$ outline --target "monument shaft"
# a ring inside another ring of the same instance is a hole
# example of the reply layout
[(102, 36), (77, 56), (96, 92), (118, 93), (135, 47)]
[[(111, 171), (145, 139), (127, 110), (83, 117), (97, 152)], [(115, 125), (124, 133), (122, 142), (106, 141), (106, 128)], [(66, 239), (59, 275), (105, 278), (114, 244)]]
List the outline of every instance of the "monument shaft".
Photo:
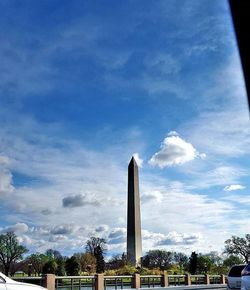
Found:
[(138, 167), (133, 156), (128, 167), (128, 196), (127, 219), (127, 256), (129, 262), (136, 266), (141, 266), (142, 249), (141, 234), (141, 228), (140, 205), (139, 182)]

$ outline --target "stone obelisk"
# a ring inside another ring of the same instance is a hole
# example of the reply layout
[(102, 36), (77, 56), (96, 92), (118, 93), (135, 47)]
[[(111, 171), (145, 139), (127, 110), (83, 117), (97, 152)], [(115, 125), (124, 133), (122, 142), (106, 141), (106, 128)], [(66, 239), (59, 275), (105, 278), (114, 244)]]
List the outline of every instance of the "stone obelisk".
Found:
[(139, 183), (138, 166), (133, 156), (128, 167), (128, 193), (127, 216), (127, 255), (128, 261), (132, 264), (137, 267), (141, 267), (142, 248), (141, 231), (141, 227), (140, 204)]

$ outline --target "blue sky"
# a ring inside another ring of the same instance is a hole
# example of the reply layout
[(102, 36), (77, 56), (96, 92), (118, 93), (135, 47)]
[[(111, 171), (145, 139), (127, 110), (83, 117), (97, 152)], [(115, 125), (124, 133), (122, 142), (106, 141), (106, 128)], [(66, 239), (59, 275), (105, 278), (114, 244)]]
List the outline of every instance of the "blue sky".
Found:
[(0, 57), (1, 61), (0, 80), (0, 215), (0, 232), (13, 230), (31, 252), (55, 248), (66, 254), (83, 251), (86, 240), (92, 235), (107, 238), (110, 254), (125, 251), (126, 223), (127, 165), (133, 153), (140, 166), (140, 183), (143, 238), (143, 251), (159, 248), (189, 253), (194, 250), (201, 252), (217, 251), (222, 252), (225, 240), (234, 234), (242, 236), (248, 231), (249, 209), (250, 199), (248, 195), (249, 181), (249, 118), (246, 100), (246, 95), (236, 43), (227, 1), (208, 0), (176, 1), (61, 1), (5, 1), (0, 2)]

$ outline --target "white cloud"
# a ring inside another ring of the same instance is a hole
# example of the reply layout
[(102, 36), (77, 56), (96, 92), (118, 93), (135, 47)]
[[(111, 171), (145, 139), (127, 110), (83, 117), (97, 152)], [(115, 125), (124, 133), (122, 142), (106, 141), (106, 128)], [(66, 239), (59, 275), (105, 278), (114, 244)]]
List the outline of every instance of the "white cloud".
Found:
[(224, 185), (229, 184), (233, 182), (237, 182), (242, 176), (246, 176), (247, 172), (241, 168), (234, 166), (236, 167), (230, 166), (219, 166), (207, 172), (206, 173), (206, 178), (202, 181), (203, 183), (203, 187), (201, 184), (201, 188), (204, 187), (209, 186)]
[(24, 223), (16, 223), (16, 224), (3, 229), (2, 228), (2, 232), (15, 232), (17, 234), (21, 234), (26, 233), (29, 229), (28, 225)]
[(3, 155), (0, 155), (0, 166), (3, 165), (7, 165), (11, 162), (10, 161), (8, 157)]
[(144, 242), (144, 244), (146, 244), (148, 240), (151, 244), (153, 240), (153, 243), (157, 243), (163, 239), (164, 239), (165, 235), (161, 233), (157, 233), (153, 232), (143, 229), (142, 230), (142, 238)]
[(18, 236), (17, 238), (19, 242), (20, 243), (28, 247), (29, 246), (31, 245), (33, 241), (30, 237), (26, 235), (21, 235), (23, 236)]
[(183, 139), (178, 136), (176, 132), (171, 131), (169, 136), (165, 138), (161, 145), (161, 150), (153, 155), (151, 159), (149, 160), (149, 164), (153, 166), (159, 166), (160, 168), (169, 167), (177, 165), (181, 165), (185, 163), (193, 160), (199, 156), (201, 155), (202, 158), (204, 158), (204, 152), (202, 155), (194, 148), (192, 144), (187, 142)]
[(63, 198), (62, 203), (63, 201), (63, 207), (68, 208), (66, 207), (70, 208), (86, 206), (92, 205), (93, 206), (99, 206), (101, 205), (99, 201), (93, 196), (92, 197), (90, 193), (86, 194), (81, 194), (68, 196)]
[(95, 228), (96, 233), (97, 232), (107, 232), (109, 230), (109, 226), (107, 225), (101, 225)]
[(64, 241), (64, 242), (68, 239), (67, 236), (59, 234), (59, 235), (50, 236), (48, 241), (54, 243)]
[(223, 197), (223, 200), (230, 201), (234, 203), (234, 204), (237, 203), (248, 206), (250, 205), (250, 196), (238, 195), (233, 194), (235, 195), (227, 195)]
[(141, 196), (141, 200), (143, 203), (146, 202), (152, 202), (152, 201), (157, 203), (161, 203), (162, 201), (163, 196), (162, 195), (160, 191), (154, 191), (150, 192), (146, 192)]
[(112, 245), (113, 244), (121, 244), (125, 243), (126, 239), (126, 228), (115, 228), (112, 230), (111, 231), (108, 236), (108, 243)]
[(200, 152), (199, 157), (204, 160), (205, 158), (206, 160), (207, 155), (205, 153), (201, 153)]
[(232, 191), (245, 189), (245, 186), (244, 186), (237, 184), (232, 184), (234, 185), (229, 185), (224, 188), (224, 191)]
[(136, 162), (139, 167), (142, 167), (143, 161), (144, 160), (140, 158), (138, 153), (134, 153), (133, 156)]
[(250, 143), (249, 116), (248, 117), (247, 106), (241, 108), (236, 104), (232, 104), (231, 107), (234, 107), (234, 110), (226, 109), (216, 112), (203, 113), (197, 118), (191, 122), (189, 122), (182, 127), (182, 131), (186, 133), (189, 139), (211, 156), (220, 156), (225, 160), (228, 156), (233, 157), (238, 157), (242, 156), (248, 152), (247, 148), (249, 147)]
[(75, 226), (66, 224), (64, 225), (60, 225), (55, 227), (51, 229), (50, 233), (54, 235), (69, 235), (73, 233), (74, 231), (74, 227)]
[(170, 136), (179, 136), (178, 132), (174, 131), (170, 131), (167, 135)]
[(7, 168), (10, 162), (10, 160), (7, 156), (3, 155), (0, 155), (0, 196), (3, 195), (13, 192), (14, 188), (12, 184), (12, 175), (9, 169)]
[(14, 188), (12, 184), (12, 175), (10, 171), (6, 169), (0, 167), (0, 195), (8, 194), (9, 193), (13, 192)]
[[(175, 232), (182, 234), (189, 234), (193, 237), (193, 234), (201, 234), (203, 238), (198, 242), (191, 245), (191, 241), (182, 244), (177, 250), (188, 252), (192, 250), (207, 251), (210, 245), (220, 251), (223, 246), (224, 241), (239, 230), (239, 226), (233, 222), (228, 224), (227, 220), (233, 215), (238, 215), (238, 208), (232, 203), (225, 200), (221, 200), (217, 198), (211, 198), (203, 193), (197, 194), (190, 192), (185, 184), (172, 184), (171, 180), (155, 179), (152, 181), (146, 176), (143, 180), (143, 192), (151, 192), (155, 190), (160, 191), (162, 198), (162, 203), (144, 202), (141, 208), (142, 214), (142, 226), (151, 233), (157, 232), (157, 236), (153, 235), (151, 238), (148, 233), (149, 239), (143, 238), (143, 247), (145, 251), (153, 248), (152, 242), (160, 242), (166, 240), (168, 233)], [(216, 232), (217, 239), (216, 242), (212, 238)], [(243, 218), (246, 221), (249, 215)], [(172, 250), (171, 245), (167, 249)], [(222, 227), (225, 231), (220, 231)]]
[(202, 235), (199, 233), (190, 234), (182, 233), (178, 233), (174, 231), (169, 233), (165, 236), (165, 237), (158, 242), (157, 241), (157, 245), (163, 245), (167, 246), (174, 245), (191, 245), (196, 244), (200, 242), (202, 238)]
[(52, 214), (52, 210), (48, 209), (45, 209), (41, 210), (41, 213), (44, 215), (48, 215)]

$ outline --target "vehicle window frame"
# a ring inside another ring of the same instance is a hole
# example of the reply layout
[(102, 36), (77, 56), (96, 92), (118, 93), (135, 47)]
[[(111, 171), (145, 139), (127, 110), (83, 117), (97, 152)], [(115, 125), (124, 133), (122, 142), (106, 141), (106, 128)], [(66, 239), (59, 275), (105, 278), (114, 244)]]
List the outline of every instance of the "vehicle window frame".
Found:
[[(244, 269), (246, 269), (244, 268), (248, 265), (236, 265), (234, 266), (230, 269), (228, 273), (228, 277), (235, 277), (233, 278), (237, 277), (241, 277), (241, 276), (240, 274), (236, 276), (235, 274), (235, 270), (238, 274), (238, 271), (237, 270), (242, 267), (242, 270), (241, 268), (240, 272)], [(233, 272), (233, 276), (231, 272), (231, 270)]]
[(0, 284), (5, 284), (6, 282), (6, 280), (2, 277), (0, 275)]

